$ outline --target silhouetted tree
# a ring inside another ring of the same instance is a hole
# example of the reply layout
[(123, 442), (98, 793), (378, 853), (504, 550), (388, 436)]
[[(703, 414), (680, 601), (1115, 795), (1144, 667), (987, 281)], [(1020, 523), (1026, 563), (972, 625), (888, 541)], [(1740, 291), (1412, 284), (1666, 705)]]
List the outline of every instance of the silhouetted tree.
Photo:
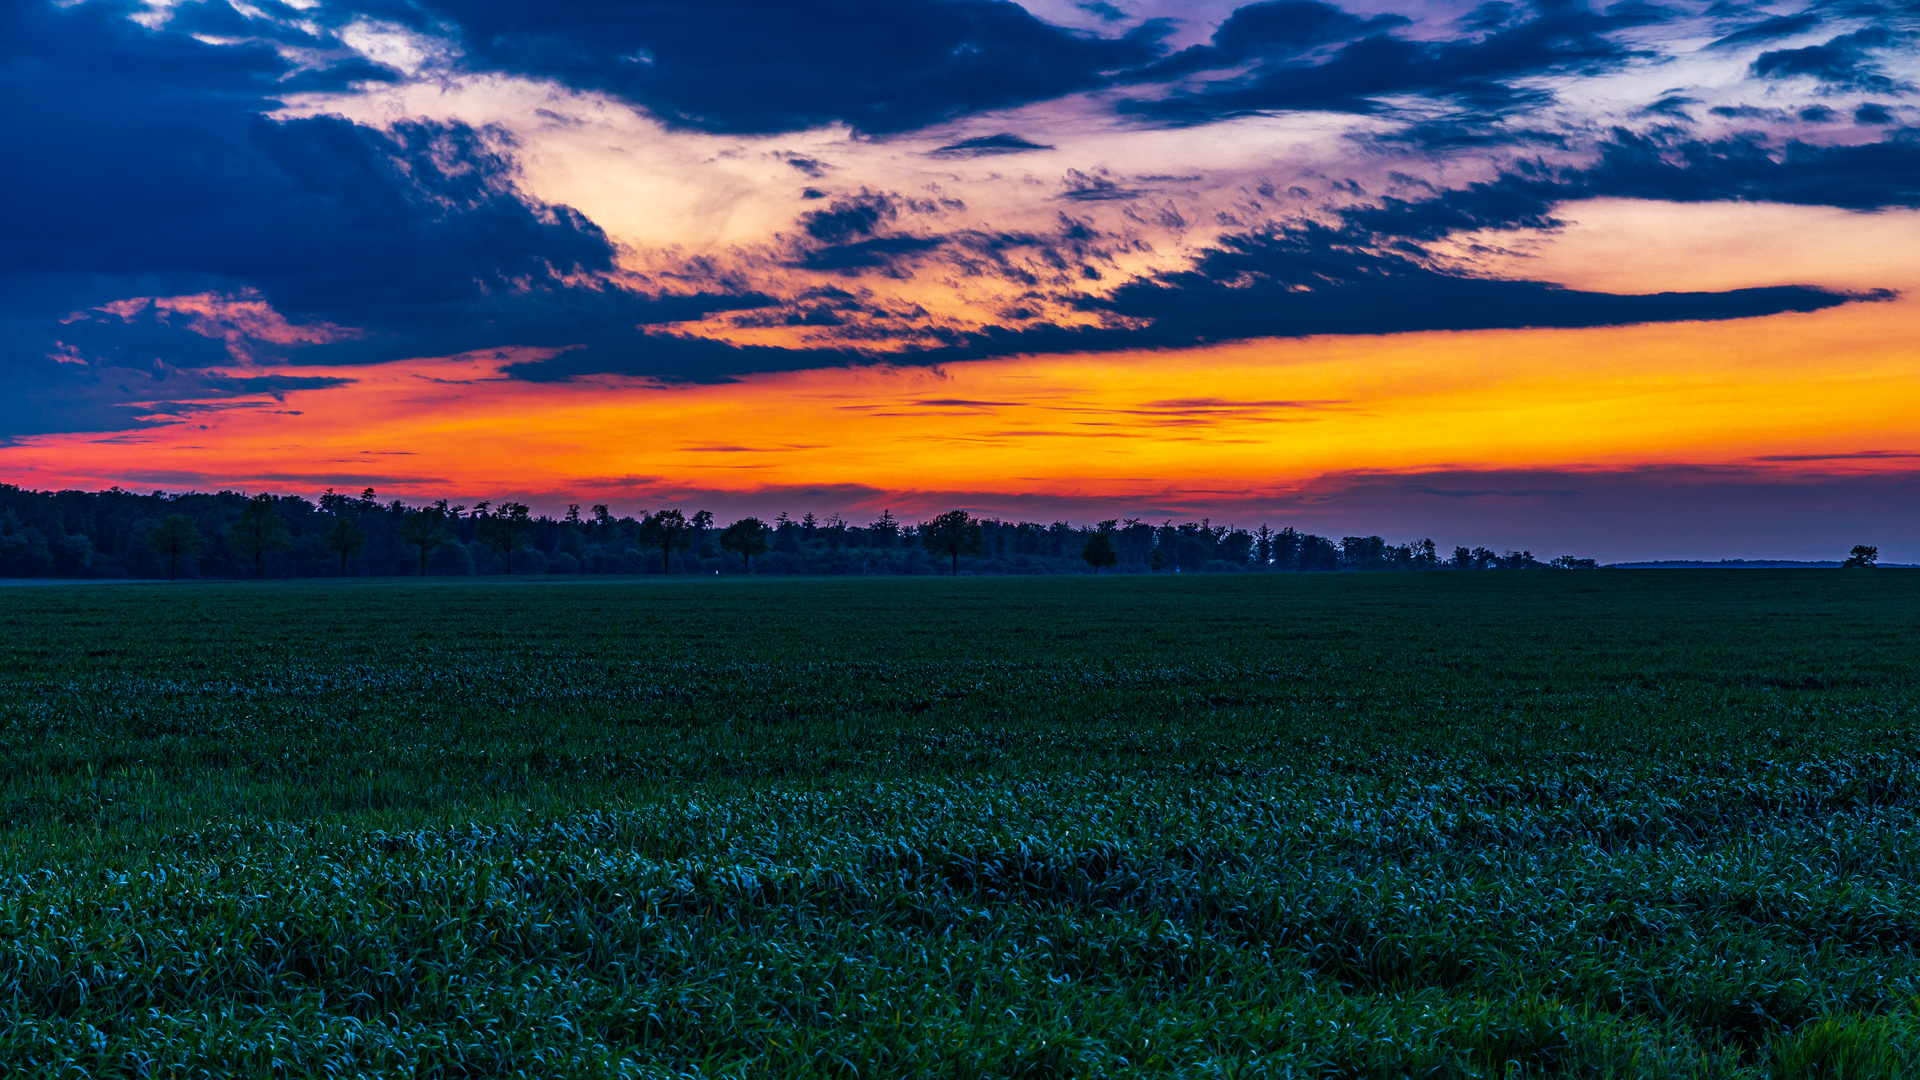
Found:
[(1273, 570), (1293, 572), (1305, 569), (1301, 564), (1301, 557), (1303, 553), (1303, 534), (1291, 527), (1287, 527), (1274, 533), (1271, 542), (1272, 554), (1271, 554)]
[(721, 549), (738, 553), (743, 558), (743, 572), (750, 572), (750, 561), (753, 556), (764, 554), (769, 548), (771, 527), (756, 517), (745, 517), (731, 524), (722, 532), (720, 543)]
[(1133, 564), (1147, 564), (1153, 543), (1153, 528), (1138, 518), (1124, 519), (1116, 533), (1116, 544), (1120, 550), (1124, 561)]
[(1388, 547), (1379, 535), (1362, 537), (1350, 536), (1342, 538), (1340, 545), (1340, 564), (1343, 569), (1358, 571), (1373, 571), (1389, 569)]
[(670, 572), (670, 555), (673, 550), (685, 550), (691, 543), (693, 526), (679, 509), (671, 509), (648, 515), (642, 520), (639, 531), (640, 543), (661, 549), (663, 558), (662, 571), (663, 575)]
[(1863, 545), (1855, 545), (1851, 550), (1849, 557), (1842, 563), (1842, 568), (1873, 568), (1877, 566), (1878, 551), (1877, 546)]
[(427, 576), (427, 558), (429, 551), (447, 542), (450, 538), (447, 526), (448, 514), (445, 499), (435, 505), (409, 512), (402, 521), (399, 533), (402, 543), (418, 549), (421, 576)]
[(1403, 547), (1405, 568), (1416, 570), (1438, 570), (1442, 565), (1434, 541), (1428, 537)]
[(1101, 569), (1114, 567), (1118, 561), (1118, 553), (1113, 542), (1112, 533), (1117, 524), (1116, 520), (1102, 521), (1087, 540), (1081, 552), (1082, 559), (1090, 565), (1097, 576)]
[(149, 545), (168, 556), (169, 581), (177, 580), (177, 565), (182, 556), (190, 555), (203, 541), (195, 522), (187, 515), (175, 513), (168, 516), (158, 523), (149, 535)]
[(1196, 572), (1212, 559), (1216, 538), (1210, 525), (1204, 522), (1199, 525), (1184, 523), (1174, 529), (1172, 542), (1169, 546), (1172, 553), (1172, 562), (1178, 572)]
[(1149, 562), (1152, 569), (1158, 571), (1171, 567), (1177, 567), (1177, 557), (1178, 531), (1169, 519), (1160, 526), (1151, 528), (1152, 541)]
[(506, 562), (506, 574), (512, 574), (512, 552), (522, 546), (532, 525), (529, 507), (525, 504), (505, 501), (497, 510), (482, 517), (476, 532), (482, 541), (502, 552)]
[(1462, 546), (1454, 548), (1454, 553), (1448, 564), (1449, 568), (1463, 570), (1485, 570), (1499, 568), (1501, 564), (1500, 557), (1491, 550), (1484, 547), (1469, 549)]
[(957, 561), (961, 554), (979, 554), (985, 549), (981, 525), (964, 510), (952, 510), (920, 526), (922, 546), (931, 554), (948, 556), (951, 561), (951, 573), (957, 577)]
[(709, 511), (701, 510), (687, 517), (689, 528), (685, 541), (679, 548), (683, 553), (683, 565), (688, 557), (685, 553), (690, 551), (702, 557), (712, 554), (707, 539), (709, 532), (714, 531), (714, 515)]
[(1294, 570), (1306, 572), (1329, 572), (1340, 568), (1339, 548), (1329, 539), (1308, 533), (1298, 533), (1295, 538), (1297, 542)]
[(328, 550), (339, 555), (341, 560), (341, 577), (346, 576), (349, 556), (356, 555), (365, 547), (366, 533), (350, 516), (336, 516), (332, 524), (322, 538), (322, 542)]
[(283, 550), (291, 546), (291, 541), (284, 522), (275, 509), (273, 496), (265, 492), (248, 500), (239, 517), (228, 532), (228, 543), (238, 555), (252, 561), (257, 579), (261, 578), (263, 557), (267, 552)]

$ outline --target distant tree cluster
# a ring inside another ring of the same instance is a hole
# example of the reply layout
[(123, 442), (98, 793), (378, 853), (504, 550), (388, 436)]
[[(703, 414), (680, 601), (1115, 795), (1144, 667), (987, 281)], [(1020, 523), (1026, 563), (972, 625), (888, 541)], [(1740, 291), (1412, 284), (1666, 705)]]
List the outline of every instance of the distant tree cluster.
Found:
[(1104, 521), (1090, 527), (1005, 521), (954, 510), (920, 523), (904, 523), (887, 510), (863, 526), (839, 517), (744, 517), (721, 528), (710, 513), (670, 509), (616, 518), (605, 505), (540, 517), (519, 501), (416, 505), (380, 499), (371, 487), (356, 496), (329, 491), (316, 501), (290, 496), (238, 493), (35, 492), (0, 484), (0, 577), (270, 578), (505, 574), (813, 574), (844, 575), (1276, 572), (1561, 569), (1594, 569), (1595, 561), (1564, 556), (1544, 563), (1528, 552), (1459, 547), (1444, 558), (1430, 539), (1394, 545), (1377, 536), (1322, 537), (1290, 528), (1245, 530), (1201, 522)]

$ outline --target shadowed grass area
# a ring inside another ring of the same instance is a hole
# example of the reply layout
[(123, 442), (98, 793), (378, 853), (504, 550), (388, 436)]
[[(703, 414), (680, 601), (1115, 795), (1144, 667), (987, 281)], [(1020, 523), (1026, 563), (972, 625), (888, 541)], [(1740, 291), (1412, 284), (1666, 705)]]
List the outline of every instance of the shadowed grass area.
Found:
[(1030, 579), (325, 583), (6, 590), (0, 664), (0, 1061), (14, 1075), (809, 1076), (1483, 1076), (1888, 1077), (1910, 1075), (1920, 1015), (1920, 747), (1915, 699), (1920, 572), (1607, 572)]

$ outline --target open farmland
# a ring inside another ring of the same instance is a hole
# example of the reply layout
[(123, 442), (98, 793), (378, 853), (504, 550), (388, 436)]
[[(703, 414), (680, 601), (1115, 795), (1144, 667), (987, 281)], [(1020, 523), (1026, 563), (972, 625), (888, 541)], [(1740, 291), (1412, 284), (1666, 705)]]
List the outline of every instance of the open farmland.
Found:
[(919, 580), (326, 583), (7, 589), (0, 680), (0, 1069), (19, 1076), (1224, 1076), (1899, 1076), (1920, 1068), (1920, 679), (1920, 572), (1602, 572)]

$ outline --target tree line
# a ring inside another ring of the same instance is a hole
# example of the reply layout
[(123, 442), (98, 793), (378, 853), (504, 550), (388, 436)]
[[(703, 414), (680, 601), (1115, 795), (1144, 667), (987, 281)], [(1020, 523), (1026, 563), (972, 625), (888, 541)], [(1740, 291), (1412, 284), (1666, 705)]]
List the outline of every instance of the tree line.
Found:
[(617, 517), (605, 505), (569, 507), (562, 516), (538, 515), (517, 501), (413, 505), (381, 498), (369, 487), (356, 496), (328, 491), (318, 499), (237, 492), (140, 494), (123, 490), (40, 492), (0, 484), (0, 577), (267, 578), (345, 576), (461, 576), (479, 574), (985, 574), (1285, 572), (1563, 569), (1595, 568), (1595, 560), (1565, 556), (1542, 562), (1529, 552), (1457, 547), (1446, 555), (1429, 539), (1394, 545), (1377, 536), (1322, 537), (1297, 530), (1113, 519), (1090, 526), (1007, 521), (954, 510), (922, 522), (905, 522), (887, 511), (863, 525), (839, 516), (745, 517), (721, 526), (710, 512), (670, 509)]

